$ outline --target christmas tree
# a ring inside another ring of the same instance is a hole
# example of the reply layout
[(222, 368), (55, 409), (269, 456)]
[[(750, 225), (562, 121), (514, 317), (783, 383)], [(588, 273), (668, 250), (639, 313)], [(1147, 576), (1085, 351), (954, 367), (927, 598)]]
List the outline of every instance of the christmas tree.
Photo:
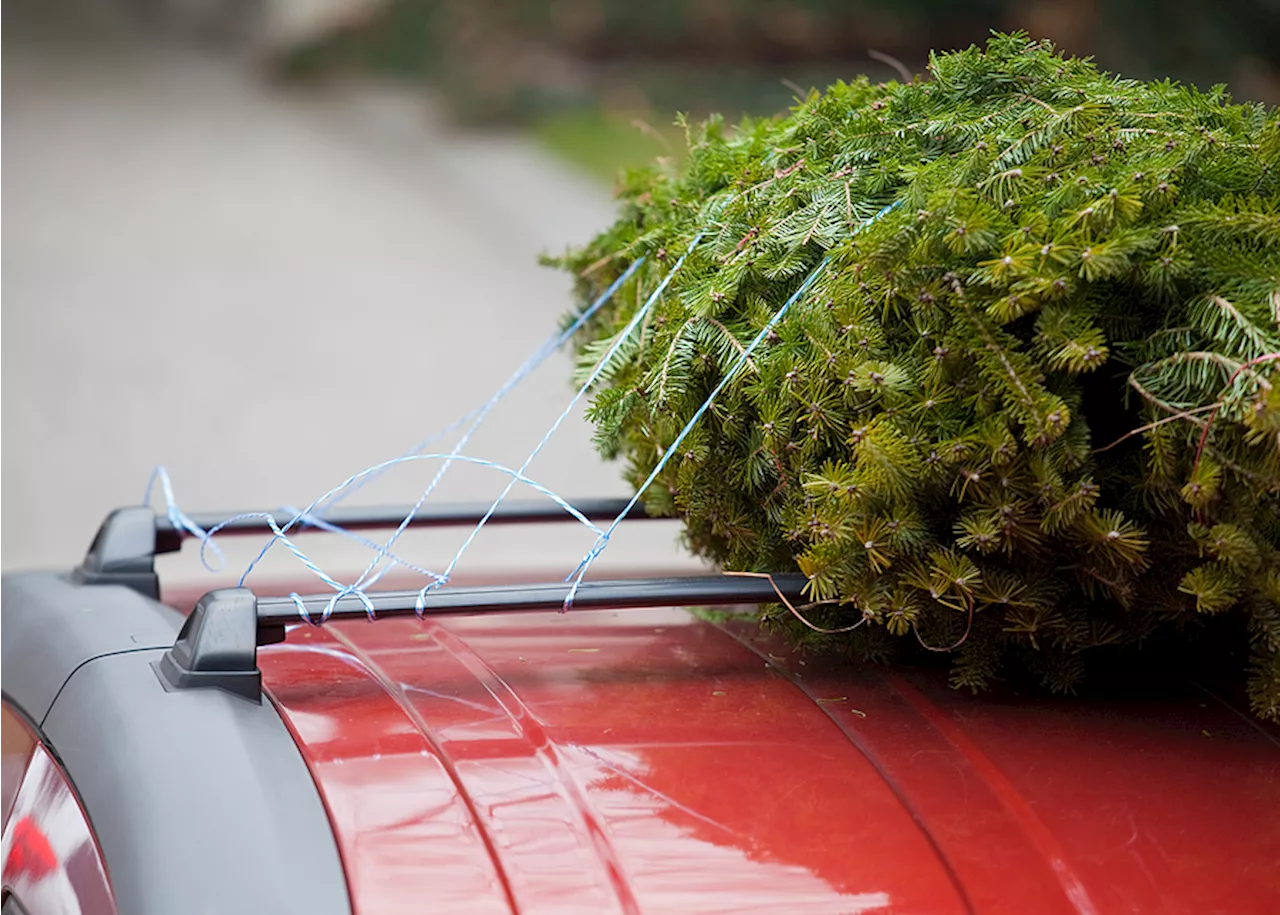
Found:
[(628, 173), (620, 188), (621, 216), (589, 245), (560, 259), (590, 300), (641, 257), (643, 264), (578, 338), (579, 377), (599, 372), (590, 414), (603, 455), (626, 458), (628, 478), (638, 487), (661, 465), (644, 498), (648, 511), (681, 516), (690, 548), (732, 570), (805, 573), (810, 605), (767, 611), (802, 637), (882, 657), (902, 643), (952, 651), (954, 685), (981, 688), (1011, 663), (1032, 669), (1053, 690), (1072, 690), (1097, 648), (1137, 644), (1164, 627), (1192, 626), (1206, 615), (1235, 614), (1249, 623), (1251, 703), (1264, 718), (1280, 719), (1280, 117), (1259, 105), (1233, 104), (1224, 91), (1121, 79), (1023, 36), (996, 35), (985, 47), (931, 56), (928, 76), (905, 84), (840, 83), (804, 99), (784, 118), (687, 124), (687, 160)]

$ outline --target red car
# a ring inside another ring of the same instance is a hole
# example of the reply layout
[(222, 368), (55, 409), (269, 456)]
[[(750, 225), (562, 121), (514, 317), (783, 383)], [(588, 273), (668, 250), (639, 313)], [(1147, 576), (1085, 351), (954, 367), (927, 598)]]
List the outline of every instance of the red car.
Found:
[[(1159, 695), (1064, 700), (956, 693), (936, 671), (841, 666), (791, 650), (752, 624), (683, 608), (772, 600), (769, 581), (720, 577), (587, 583), (569, 613), (558, 612), (564, 584), (433, 590), (419, 620), (413, 591), (372, 594), (372, 608), (346, 597), (322, 626), (302, 621), (326, 602), (215, 590), (198, 601), (161, 591), (152, 559), (181, 545), (181, 533), (146, 508), (114, 512), (77, 571), (7, 575), (3, 583), (4, 790), (3, 913), (306, 913), (781, 913), (1176, 913), (1280, 913), (1280, 735), (1216, 694), (1191, 684)], [(400, 519), (392, 512), (347, 512), (328, 520), (357, 528)], [(464, 523), (474, 512), (420, 514), (415, 524)], [(542, 512), (515, 506), (496, 521), (547, 520)], [(784, 593), (797, 594), (802, 581), (779, 576)], [(587, 513), (612, 518), (618, 506), (598, 505)]]

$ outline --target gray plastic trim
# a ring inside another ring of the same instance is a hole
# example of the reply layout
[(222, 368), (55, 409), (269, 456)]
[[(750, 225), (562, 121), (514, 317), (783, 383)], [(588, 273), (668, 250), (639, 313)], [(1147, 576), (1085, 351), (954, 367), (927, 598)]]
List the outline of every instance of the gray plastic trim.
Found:
[(306, 762), (271, 702), (251, 702), (217, 688), (167, 692), (152, 667), (174, 646), (184, 615), (122, 585), (78, 585), (70, 576), (48, 573), (4, 575), (0, 595), (3, 605), (3, 696), (40, 728), (71, 780), (100, 842), (120, 912), (141, 915), (241, 915), (344, 915), (351, 912), (345, 878), (327, 813)]
[(134, 506), (113, 510), (103, 522), (83, 562), (72, 573), (73, 580), (85, 584), (118, 584), (125, 585), (152, 599), (159, 598), (159, 581), (154, 568), (154, 560), (157, 550), (157, 531), (154, 511), (145, 506)]
[[(211, 590), (203, 596), (184, 624), (175, 644), (154, 667), (165, 689), (218, 688), (253, 702), (261, 702), (261, 674), (257, 666), (258, 633), (256, 599), (252, 591), (245, 588)], [(278, 629), (279, 641), (285, 639), (282, 625)]]
[(41, 724), (59, 690), (77, 668), (91, 659), (119, 652), (171, 647), (184, 620), (180, 612), (148, 599), (128, 587), (117, 585), (78, 585), (57, 573), (40, 572), (4, 575), (0, 593), (3, 608), (0, 653), (4, 694), (34, 722)]
[(159, 649), (104, 656), (85, 663), (70, 678), (45, 719), (44, 729), (83, 801), (100, 842), (120, 911), (145, 915), (204, 913), (211, 915), (347, 915), (351, 910), (343, 869), (327, 814), (305, 762), (271, 702), (251, 703), (221, 690), (166, 691), (151, 667), (165, 652)]

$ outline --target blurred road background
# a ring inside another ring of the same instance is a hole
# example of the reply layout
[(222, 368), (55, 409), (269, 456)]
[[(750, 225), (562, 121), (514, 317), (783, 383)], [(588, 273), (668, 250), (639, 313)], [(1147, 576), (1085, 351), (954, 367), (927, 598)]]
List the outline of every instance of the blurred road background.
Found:
[[(536, 265), (536, 255), (585, 240), (612, 217), (608, 180), (620, 166), (680, 152), (672, 111), (772, 112), (784, 109), (795, 90), (866, 71), (876, 79), (922, 71), (928, 49), (980, 42), (989, 28), (1025, 28), (1131, 75), (1228, 82), (1238, 97), (1280, 101), (1278, 0), (1149, 4), (1141, 0), (827, 2), (555, 0), (30, 0), (3, 6), (3, 121), (7, 174), (3, 213), (3, 567), (66, 566), (78, 560), (107, 510), (139, 501), (152, 466), (165, 464), (187, 510), (301, 505), (366, 465), (394, 456), (483, 401), (553, 329), (570, 304), (568, 279)], [(516, 466), (570, 398), (568, 358), (553, 359), (497, 411), (467, 452)], [(625, 494), (616, 469), (597, 459), (578, 410), (528, 474), (568, 497)], [(470, 568), (571, 569), (593, 538), (585, 530), (488, 536)], [(681, 562), (673, 525), (632, 526), (606, 555), (611, 564), (650, 568)], [(354, 499), (367, 503), (412, 502), (436, 468), (422, 463), (398, 469)], [(458, 466), (435, 497), (441, 501), (491, 499), (505, 483), (491, 472)], [(438, 568), (465, 534), (413, 537), (403, 551)], [(352, 568), (362, 557), (329, 540), (318, 554), (332, 568)], [(196, 575), (193, 556), (165, 559), (173, 575)], [(247, 544), (228, 558), (242, 566)]]
[[(612, 216), (608, 192), (520, 136), (497, 131), (474, 137), (440, 125), (425, 98), (392, 89), (357, 86), (319, 96), (272, 90), (242, 61), (156, 40), (86, 4), (56, 19), (47, 6), (27, 21), (5, 22), (3, 127), (5, 136), (3, 402), (3, 561), (5, 569), (75, 563), (110, 507), (139, 502), (152, 465), (164, 463), (187, 510), (305, 504), (353, 472), (398, 454), (485, 400), (551, 331), (570, 304), (568, 279), (536, 264), (537, 254), (589, 236)], [(570, 398), (568, 358), (560, 357), (518, 389), (475, 438), (470, 453), (517, 466)], [(570, 497), (624, 493), (616, 471), (595, 457), (579, 410), (528, 473)], [(571, 569), (592, 538), (530, 536), (496, 538), (519, 553), (504, 558), (521, 568), (546, 563)], [(374, 503), (412, 502), (437, 465), (421, 463), (399, 468), (357, 498)], [(456, 465), (439, 492), (441, 500), (492, 499), (506, 481), (492, 473)], [(648, 539), (647, 562), (673, 551), (671, 525)], [(323, 551), (330, 561), (350, 565), (350, 551)]]

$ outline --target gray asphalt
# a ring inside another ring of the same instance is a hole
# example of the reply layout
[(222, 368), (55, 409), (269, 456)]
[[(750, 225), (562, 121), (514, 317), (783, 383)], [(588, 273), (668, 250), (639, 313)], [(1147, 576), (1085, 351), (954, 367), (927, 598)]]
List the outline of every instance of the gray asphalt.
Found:
[[(357, 470), (398, 454), (479, 403), (553, 330), (570, 303), (567, 279), (536, 264), (537, 254), (583, 240), (612, 217), (608, 195), (514, 135), (462, 135), (441, 124), (424, 98), (365, 86), (307, 94), (272, 89), (241, 64), (135, 42), (50, 46), (14, 37), (6, 17), (3, 119), (6, 175), (3, 246), (3, 564), (5, 569), (71, 565), (82, 555), (100, 519), (113, 506), (138, 503), (152, 466), (168, 466), (182, 507), (195, 510), (303, 504)], [(570, 398), (568, 357), (560, 355), (510, 397), (475, 438), (470, 454), (518, 465)], [(577, 409), (527, 474), (570, 498), (624, 494), (618, 471), (591, 451), (588, 426)], [(595, 537), (584, 530), (504, 531), (482, 539), (468, 570), (569, 571)], [(600, 569), (681, 564), (672, 526), (640, 524), (615, 541)], [(379, 504), (414, 500), (437, 466), (426, 462), (399, 468), (352, 500)], [(457, 466), (437, 494), (441, 501), (490, 499), (506, 481), (489, 471)], [(459, 531), (412, 539), (405, 551), (437, 569), (463, 538)], [(328, 542), (315, 545), (323, 562), (344, 570), (363, 561), (352, 549)], [(187, 555), (164, 566), (172, 576), (196, 575), (195, 559)], [(241, 565), (250, 547), (237, 544), (228, 563)], [(283, 553), (268, 574), (292, 570)]]

